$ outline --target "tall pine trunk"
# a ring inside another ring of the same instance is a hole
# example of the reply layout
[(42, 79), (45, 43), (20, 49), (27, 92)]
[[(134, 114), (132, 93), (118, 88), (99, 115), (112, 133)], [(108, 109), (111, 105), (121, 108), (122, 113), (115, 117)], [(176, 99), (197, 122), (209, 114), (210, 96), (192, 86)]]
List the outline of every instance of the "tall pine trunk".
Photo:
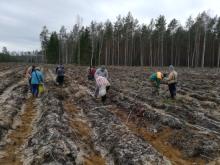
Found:
[(113, 41), (112, 46), (112, 65), (114, 65), (115, 56), (114, 52), (115, 54), (114, 49), (114, 44), (115, 46), (114, 39), (114, 34), (113, 36), (113, 40), (112, 43)]
[(80, 65), (80, 39), (79, 37), (78, 48), (78, 59), (77, 57), (78, 61), (78, 65)]
[(105, 53), (105, 65), (107, 65), (108, 59), (108, 54), (107, 56), (108, 50), (108, 44), (106, 42)]
[(187, 56), (188, 57), (187, 61), (188, 69), (190, 66), (190, 46), (191, 42), (190, 35), (190, 30), (189, 33), (188, 39), (189, 39), (188, 43)]
[(157, 66), (159, 66), (160, 60), (159, 55), (160, 57), (160, 36), (158, 39), (158, 44), (157, 57)]
[(143, 55), (142, 44), (142, 40), (140, 35), (140, 65), (143, 66)]
[(163, 68), (164, 64), (164, 59), (163, 48), (164, 50), (163, 46), (164, 48), (163, 44), (164, 45), (163, 41), (164, 43), (163, 38), (163, 34), (162, 32), (161, 41), (161, 64)]
[(153, 54), (152, 49), (152, 39), (150, 37), (150, 64), (151, 68), (153, 65), (153, 61), (152, 52)]
[(117, 63), (119, 67), (120, 63), (120, 45), (119, 36), (118, 38), (118, 46), (117, 44), (118, 48), (117, 46), (118, 52), (117, 50), (118, 55), (118, 59)]
[(203, 49), (202, 56), (201, 67), (204, 68), (204, 61), (205, 57), (206, 43), (206, 37), (207, 33), (205, 29), (205, 32), (203, 44)]
[(218, 47), (218, 51), (217, 64), (218, 69), (220, 66), (220, 43), (219, 41)]
[(174, 53), (173, 53), (174, 51), (173, 48), (174, 50), (173, 46), (174, 48), (173, 43), (174, 45), (173, 41), (174, 43), (174, 38), (172, 34), (171, 41), (171, 64), (173, 64), (174, 60), (173, 61), (174, 57)]
[(98, 65), (102, 64), (101, 63), (101, 54), (103, 43), (103, 36), (101, 36), (101, 41), (99, 49), (99, 53), (98, 57), (99, 55), (98, 60)]

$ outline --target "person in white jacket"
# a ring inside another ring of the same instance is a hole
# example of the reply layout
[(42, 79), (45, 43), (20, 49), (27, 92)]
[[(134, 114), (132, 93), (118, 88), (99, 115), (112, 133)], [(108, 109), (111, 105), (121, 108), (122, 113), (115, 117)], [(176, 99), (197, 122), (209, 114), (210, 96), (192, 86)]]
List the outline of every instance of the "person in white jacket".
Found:
[(106, 94), (107, 92), (110, 88), (110, 84), (108, 80), (107, 79), (107, 78), (100, 76), (96, 76), (95, 78), (96, 82), (95, 97), (96, 99), (99, 95), (102, 99), (102, 101), (103, 103), (106, 99)]
[(173, 66), (174, 65), (170, 65), (169, 68), (169, 73), (168, 78), (167, 80), (170, 93), (172, 99), (175, 99), (176, 94), (176, 90), (177, 78), (178, 75)]
[(101, 66), (101, 67), (97, 69), (95, 73), (95, 77), (100, 76), (105, 77), (107, 80), (109, 77), (108, 72), (105, 66)]

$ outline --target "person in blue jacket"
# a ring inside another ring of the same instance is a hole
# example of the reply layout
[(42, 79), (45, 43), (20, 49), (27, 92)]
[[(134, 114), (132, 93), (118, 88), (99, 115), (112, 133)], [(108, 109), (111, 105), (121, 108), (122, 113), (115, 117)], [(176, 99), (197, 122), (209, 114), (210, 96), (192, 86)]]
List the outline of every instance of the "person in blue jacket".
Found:
[(36, 67), (32, 72), (31, 77), (32, 77), (31, 79), (32, 93), (34, 97), (38, 97), (38, 92), (39, 94), (38, 88), (39, 90), (39, 84), (43, 83), (43, 76), (42, 72), (41, 72), (39, 67)]

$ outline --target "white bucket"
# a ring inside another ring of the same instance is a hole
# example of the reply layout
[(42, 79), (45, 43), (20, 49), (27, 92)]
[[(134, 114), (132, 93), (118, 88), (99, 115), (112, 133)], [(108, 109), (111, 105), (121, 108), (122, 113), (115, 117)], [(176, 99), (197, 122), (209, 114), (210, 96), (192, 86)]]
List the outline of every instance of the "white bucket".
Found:
[(100, 87), (99, 92), (99, 96), (101, 97), (106, 95), (106, 87)]

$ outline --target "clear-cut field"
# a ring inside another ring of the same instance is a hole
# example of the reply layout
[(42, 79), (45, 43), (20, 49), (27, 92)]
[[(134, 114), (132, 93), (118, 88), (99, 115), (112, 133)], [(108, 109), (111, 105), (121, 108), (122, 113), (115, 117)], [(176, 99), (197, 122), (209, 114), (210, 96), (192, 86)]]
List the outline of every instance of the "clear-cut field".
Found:
[(126, 165), (131, 164), (173, 164), (177, 165), (198, 164), (219, 164), (220, 149), (220, 75), (217, 69), (197, 69), (177, 68), (179, 74), (178, 91), (176, 100), (169, 99), (169, 94), (167, 84), (161, 84), (160, 96), (156, 96), (152, 95), (152, 88), (148, 78), (153, 71), (159, 70), (163, 71), (167, 68), (125, 67), (108, 67), (110, 78), (111, 87), (104, 105), (99, 99), (94, 99), (93, 96), (95, 85), (95, 81), (88, 81), (86, 75), (86, 67), (81, 67), (69, 65), (65, 66), (66, 70), (65, 83), (63, 87), (58, 87), (55, 83), (54, 65), (42, 65), (43, 72), (45, 76), (45, 93), (40, 97), (36, 99), (32, 98), (27, 85), (27, 81), (23, 75), (26, 65), (22, 64), (0, 64), (0, 164), (6, 165), (19, 164), (31, 164), (35, 165), (48, 164), (85, 164), (89, 165), (108, 164), (122, 164)]

